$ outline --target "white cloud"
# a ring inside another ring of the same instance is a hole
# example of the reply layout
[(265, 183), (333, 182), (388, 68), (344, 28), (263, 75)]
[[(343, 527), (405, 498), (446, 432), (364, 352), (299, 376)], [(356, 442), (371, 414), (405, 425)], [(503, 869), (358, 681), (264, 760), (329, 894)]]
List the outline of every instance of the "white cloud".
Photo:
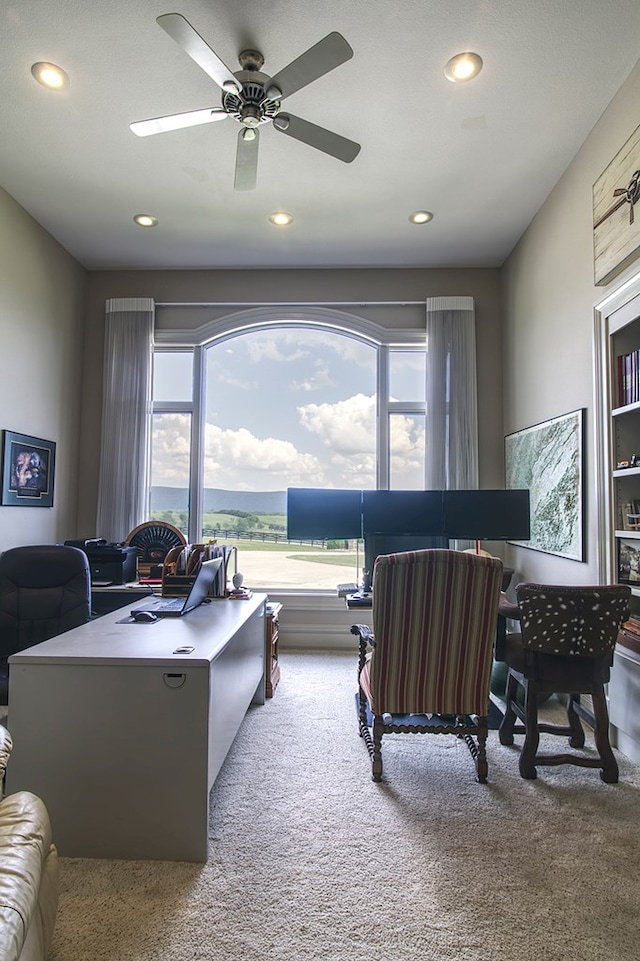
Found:
[(357, 394), (345, 400), (334, 403), (308, 404), (297, 408), (301, 425), (307, 430), (319, 436), (325, 446), (336, 452), (346, 454), (366, 454), (375, 452), (375, 420), (376, 406), (375, 397), (368, 397), (362, 394)]
[(303, 381), (293, 381), (291, 384), (291, 389), (309, 392), (335, 386), (335, 384), (327, 368), (318, 368), (318, 370)]
[(190, 418), (183, 414), (165, 414), (154, 419), (152, 471), (152, 482), (154, 486), (188, 487), (189, 471), (190, 439), (189, 435)]
[(324, 467), (314, 455), (298, 452), (292, 442), (271, 437), (262, 439), (255, 437), (248, 429), (226, 430), (208, 423), (205, 435), (205, 486), (244, 489), (281, 490), (289, 486), (323, 486), (327, 481)]
[[(270, 336), (258, 335), (248, 338), (245, 342), (250, 363), (255, 364), (263, 363), (265, 360), (269, 360), (289, 363), (300, 360), (309, 355), (309, 351), (301, 349), (297, 338), (275, 334)], [(284, 349), (292, 344), (294, 348), (291, 352)]]
[[(273, 436), (259, 439), (248, 428), (224, 429), (208, 422), (205, 431), (205, 486), (244, 490), (282, 490), (289, 486), (367, 488), (374, 487), (376, 482), (375, 397), (357, 394), (334, 404), (309, 404), (297, 408), (302, 427), (317, 438), (327, 452), (326, 459), (298, 450), (291, 441)], [(189, 463), (189, 419), (185, 415), (166, 414), (156, 420), (153, 441), (153, 485), (187, 487)], [(391, 420), (392, 446), (392, 476), (397, 479), (406, 478), (408, 486), (420, 486), (423, 469), (424, 428), (419, 418), (394, 415)]]
[(296, 327), (291, 329), (283, 328), (279, 330), (257, 331), (240, 341), (242, 348), (246, 348), (249, 363), (258, 364), (267, 360), (290, 363), (317, 355), (320, 350), (327, 350), (337, 355), (343, 360), (365, 367), (371, 367), (373, 350), (371, 346), (349, 336), (344, 336), (333, 330), (324, 330), (317, 328)]

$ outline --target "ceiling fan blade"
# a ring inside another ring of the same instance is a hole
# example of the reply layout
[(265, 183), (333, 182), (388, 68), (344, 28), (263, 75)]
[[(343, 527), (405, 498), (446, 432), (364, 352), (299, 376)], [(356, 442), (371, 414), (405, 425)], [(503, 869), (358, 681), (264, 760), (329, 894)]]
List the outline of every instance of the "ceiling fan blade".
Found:
[(305, 143), (346, 163), (352, 162), (361, 150), (360, 145), (333, 132), (290, 114), (279, 114), (274, 118), (273, 125), (279, 132)]
[(222, 108), (207, 108), (200, 110), (187, 112), (135, 122), (129, 125), (133, 133), (140, 137), (176, 130), (220, 120), (226, 119), (228, 115)]
[(232, 89), (239, 92), (241, 88), (233, 74), (191, 25), (182, 15), (175, 13), (169, 13), (158, 17), (157, 22), (162, 29), (180, 45), (191, 58), (196, 63), (223, 89)]
[(352, 58), (353, 50), (344, 38), (338, 32), (332, 32), (271, 78), (270, 85), (278, 88), (281, 92), (280, 100), (288, 96)]
[[(259, 136), (259, 131), (255, 129), (244, 128), (239, 131), (237, 143), (236, 161), (234, 185), (235, 190), (254, 190), (257, 180), (257, 171)], [(256, 134), (253, 138), (247, 137), (247, 134)]]

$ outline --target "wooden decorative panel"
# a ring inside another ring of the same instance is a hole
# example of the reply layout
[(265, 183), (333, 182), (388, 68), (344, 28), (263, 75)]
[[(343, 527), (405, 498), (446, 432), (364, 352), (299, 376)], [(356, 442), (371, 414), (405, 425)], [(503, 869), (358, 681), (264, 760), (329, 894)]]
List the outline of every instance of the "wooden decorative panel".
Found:
[(593, 186), (594, 234), (594, 269), (596, 285), (605, 285), (619, 272), (633, 261), (640, 253), (640, 153), (640, 127), (638, 127), (597, 180)]

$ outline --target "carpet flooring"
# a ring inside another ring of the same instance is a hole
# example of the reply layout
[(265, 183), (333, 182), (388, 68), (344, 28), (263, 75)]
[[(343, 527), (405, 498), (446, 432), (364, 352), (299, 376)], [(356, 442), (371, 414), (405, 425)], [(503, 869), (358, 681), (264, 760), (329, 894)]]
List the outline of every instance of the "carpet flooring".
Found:
[(251, 708), (212, 791), (209, 860), (204, 864), (61, 859), (61, 893), (51, 961), (320, 961), (562, 961), (570, 956), (586, 961), (639, 961), (640, 945), (640, 770), (620, 755), (620, 784), (604, 785), (597, 771), (566, 766), (540, 769), (537, 781), (523, 781), (517, 774), (517, 747), (502, 747), (494, 730), (489, 735), (489, 784), (478, 785), (466, 744), (442, 735), (402, 735), (383, 738), (384, 782), (371, 782), (368, 755), (358, 735), (354, 713), (355, 654), (282, 653), (282, 678), (274, 698), (262, 707)]

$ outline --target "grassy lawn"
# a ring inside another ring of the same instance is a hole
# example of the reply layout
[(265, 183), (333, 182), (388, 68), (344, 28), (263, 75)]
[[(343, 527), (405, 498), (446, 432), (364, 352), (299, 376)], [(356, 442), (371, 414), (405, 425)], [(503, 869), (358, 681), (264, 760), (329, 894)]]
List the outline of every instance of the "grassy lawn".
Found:
[(317, 553), (312, 556), (308, 554), (293, 554), (289, 556), (293, 560), (307, 561), (313, 563), (344, 567), (346, 565), (355, 564), (356, 556), (355, 552), (345, 551), (339, 554), (333, 553), (329, 553), (325, 554)]
[(237, 548), (242, 554), (255, 551), (285, 554), (293, 560), (306, 561), (312, 563), (342, 567), (356, 563), (356, 554), (355, 550), (335, 551), (324, 551), (320, 546), (266, 542), (267, 541), (225, 538), (225, 539), (218, 538), (218, 543)]

